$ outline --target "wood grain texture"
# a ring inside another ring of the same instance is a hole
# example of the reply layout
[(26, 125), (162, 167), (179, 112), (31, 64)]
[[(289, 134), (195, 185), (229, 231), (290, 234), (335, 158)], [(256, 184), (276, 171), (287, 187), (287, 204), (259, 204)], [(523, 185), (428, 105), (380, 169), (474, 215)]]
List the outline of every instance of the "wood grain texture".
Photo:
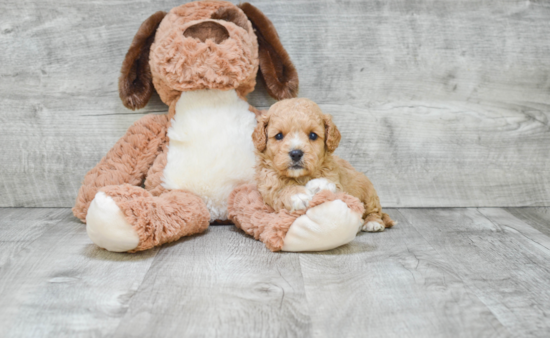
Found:
[(401, 211), (411, 226), (415, 228), (431, 246), (440, 252), (455, 272), (475, 295), (486, 305), (501, 324), (505, 326), (514, 337), (526, 336), (535, 337), (546, 337), (550, 329), (550, 323), (547, 319), (550, 308), (550, 290), (548, 284), (550, 273), (548, 263), (550, 259), (549, 238), (500, 209), (435, 209), (431, 210), (409, 209)]
[(314, 337), (510, 337), (509, 332), (464, 281), (463, 277), (440, 251), (424, 238), (421, 232), (410, 224), (400, 212), (391, 209), (390, 215), (399, 222), (396, 227), (381, 233), (363, 233), (348, 245), (325, 253), (302, 254), (300, 258), (311, 314)]
[(485, 206), (544, 205), (550, 203), (550, 145), (550, 128), (518, 106), (517, 111), (509, 111), (507, 105), (494, 103), (485, 105), (459, 102), (432, 102), (391, 103), (366, 109), (348, 105), (320, 105), (323, 110), (334, 115), (334, 119), (342, 134), (341, 146), (337, 149), (336, 154), (348, 160), (357, 168), (365, 173), (375, 185), (383, 206), (445, 207), (462, 206)]
[[(0, 209), (0, 337), (129, 337), (133, 336), (258, 337), (546, 337), (550, 329), (550, 291), (547, 286), (549, 278), (550, 237), (502, 208), (467, 209), (388, 209), (389, 214), (400, 223), (383, 233), (362, 233), (351, 244), (323, 253), (271, 253), (264, 245), (230, 226), (211, 227), (205, 234), (188, 238), (141, 254), (117, 254), (98, 249), (89, 242), (83, 225), (77, 222), (68, 209)], [(521, 214), (529, 220), (537, 217)]]
[(113, 333), (126, 310), (130, 299), (139, 287), (158, 249), (134, 255), (111, 253), (96, 247), (88, 238), (84, 226), (76, 220), (69, 209), (0, 209), (0, 252), (0, 337), (44, 337), (107, 336)]
[(115, 336), (147, 336), (170, 337), (177, 336), (204, 337), (310, 337), (310, 323), (307, 304), (298, 256), (290, 253), (275, 254), (266, 249), (264, 245), (231, 226), (212, 226), (204, 235), (192, 237), (164, 247), (157, 256), (142, 285), (130, 303), (129, 310), (116, 331)]
[(550, 236), (550, 208), (546, 207), (541, 207), (537, 208), (506, 208), (505, 210), (519, 219), (528, 224), (539, 231), (547, 236)]
[[(300, 75), (301, 96), (311, 98), (332, 114), (343, 133), (344, 141), (338, 153), (369, 176), (379, 191), (384, 205), (402, 207), (475, 206), (541, 206), (550, 204), (549, 178), (550, 52), (550, 4), (545, 1), (492, 0), (422, 1), (395, 0), (385, 1), (321, 1), (261, 0), (252, 2), (272, 20)], [(172, 8), (179, 2), (147, 0), (132, 2), (98, 0), (93, 2), (56, 1), (55, 6), (48, 2), (33, 0), (7, 0), (0, 3), (0, 44), (4, 47), (0, 71), (0, 186), (0, 206), (71, 207), (84, 174), (93, 167), (133, 122), (145, 113), (164, 113), (166, 108), (157, 97), (142, 111), (131, 112), (122, 107), (117, 92), (117, 80), (122, 59), (140, 23), (153, 12)], [(272, 102), (260, 88), (250, 96), (250, 103), (266, 108)]]
[[(515, 232), (520, 236), (524, 237), (535, 245), (539, 245), (543, 251), (550, 250), (550, 237), (539, 229), (539, 227), (536, 228), (529, 223), (525, 221), (520, 217), (512, 216), (513, 214), (501, 208), (481, 208), (479, 211), (485, 216), (495, 223), (509, 231)], [(533, 215), (530, 219), (536, 218), (538, 215), (533, 211)], [(546, 223), (545, 226), (549, 228), (550, 224)]]

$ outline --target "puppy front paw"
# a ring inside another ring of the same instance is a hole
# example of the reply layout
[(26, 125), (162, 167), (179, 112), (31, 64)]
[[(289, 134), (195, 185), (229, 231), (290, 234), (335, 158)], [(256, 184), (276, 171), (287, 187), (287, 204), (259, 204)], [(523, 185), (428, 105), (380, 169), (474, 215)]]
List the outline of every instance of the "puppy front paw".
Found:
[(291, 197), (291, 210), (289, 211), (301, 210), (306, 209), (308, 206), (312, 198), (312, 195), (301, 193), (299, 193), (292, 196)]
[(385, 228), (386, 227), (382, 224), (378, 222), (374, 221), (369, 221), (362, 226), (362, 231), (371, 232), (376, 232), (383, 231)]
[(306, 189), (311, 193), (309, 194), (314, 195), (323, 190), (328, 190), (334, 193), (337, 191), (336, 185), (333, 183), (324, 178), (317, 178), (319, 179), (314, 179), (310, 181), (306, 184)]

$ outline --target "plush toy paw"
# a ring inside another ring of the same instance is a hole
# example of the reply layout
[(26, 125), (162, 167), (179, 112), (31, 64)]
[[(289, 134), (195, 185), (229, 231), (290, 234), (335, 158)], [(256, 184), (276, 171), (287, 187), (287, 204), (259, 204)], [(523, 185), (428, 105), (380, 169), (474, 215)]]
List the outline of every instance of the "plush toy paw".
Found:
[(291, 211), (302, 210), (307, 208), (313, 196), (314, 195), (312, 195), (301, 193), (291, 196)]
[(374, 221), (369, 221), (362, 226), (362, 231), (369, 232), (375, 232), (384, 231), (385, 227), (384, 225), (378, 222)]
[(103, 192), (98, 192), (89, 207), (86, 218), (86, 227), (87, 233), (90, 238), (96, 245), (109, 251), (118, 252), (123, 252), (135, 249), (139, 243), (139, 236), (132, 226), (125, 218), (121, 210), (112, 198)]
[(314, 195), (323, 190), (327, 190), (333, 192), (334, 194), (337, 190), (336, 185), (333, 183), (324, 178), (317, 178), (319, 179), (314, 179), (310, 181), (306, 184), (306, 189), (311, 193), (309, 194)]
[(329, 250), (351, 242), (355, 237), (358, 229), (362, 222), (361, 213), (354, 212), (349, 208), (347, 204), (340, 200), (329, 201), (309, 209), (306, 214), (299, 217), (293, 222), (284, 239), (284, 244), (281, 251), (316, 251)]

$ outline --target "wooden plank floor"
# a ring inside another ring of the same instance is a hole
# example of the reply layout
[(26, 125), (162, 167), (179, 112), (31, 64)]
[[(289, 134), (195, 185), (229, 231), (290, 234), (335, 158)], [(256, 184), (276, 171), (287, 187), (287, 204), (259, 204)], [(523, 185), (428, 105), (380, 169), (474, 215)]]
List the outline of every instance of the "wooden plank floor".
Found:
[(98, 249), (87, 238), (84, 228), (66, 208), (24, 209), (0, 208), (0, 337), (91, 337), (116, 336), (172, 337), (176, 336), (267, 337), (549, 337), (550, 330), (550, 208), (530, 208), (390, 209), (389, 213), (400, 223), (394, 229), (374, 234), (363, 233), (351, 244), (324, 253), (271, 253), (263, 245), (230, 226), (211, 227), (206, 233), (139, 254), (117, 254)]

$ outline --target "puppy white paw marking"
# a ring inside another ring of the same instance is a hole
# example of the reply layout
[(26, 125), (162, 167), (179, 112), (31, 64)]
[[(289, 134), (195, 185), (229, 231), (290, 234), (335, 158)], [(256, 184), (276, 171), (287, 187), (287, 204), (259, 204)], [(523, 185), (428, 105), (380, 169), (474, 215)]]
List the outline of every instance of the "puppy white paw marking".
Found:
[(292, 196), (291, 195), (292, 209), (291, 211), (300, 210), (306, 209), (310, 202), (312, 198), (312, 196), (307, 194), (300, 193)]
[(323, 190), (328, 190), (334, 193), (337, 191), (336, 185), (333, 183), (324, 178), (317, 178), (319, 179), (314, 179), (310, 181), (306, 184), (306, 189), (313, 195), (317, 194), (318, 193)]
[(91, 240), (98, 246), (112, 252), (125, 252), (136, 248), (139, 243), (139, 236), (132, 226), (124, 217), (123, 213), (113, 199), (102, 192), (98, 192), (91, 203), (86, 216), (86, 227), (87, 233)]
[(375, 232), (382, 231), (385, 229), (385, 226), (375, 221), (370, 221), (363, 225), (362, 228), (363, 231), (371, 232)]

